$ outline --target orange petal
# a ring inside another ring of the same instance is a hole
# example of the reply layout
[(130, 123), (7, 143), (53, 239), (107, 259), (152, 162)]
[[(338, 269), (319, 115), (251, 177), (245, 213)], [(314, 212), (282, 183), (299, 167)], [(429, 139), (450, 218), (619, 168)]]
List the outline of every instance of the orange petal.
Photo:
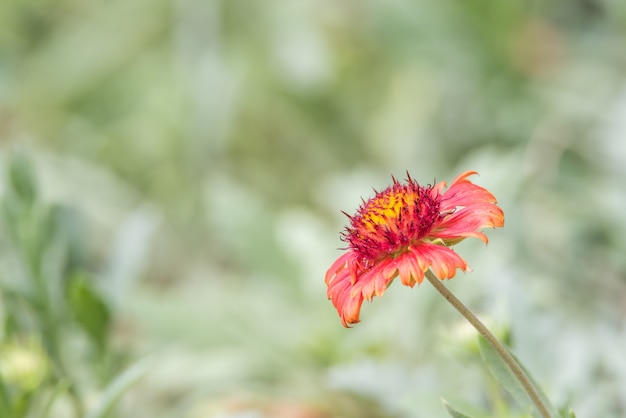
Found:
[(373, 267), (367, 272), (360, 277), (352, 290), (353, 294), (360, 293), (366, 300), (370, 300), (375, 296), (381, 297), (393, 280), (397, 275), (397, 267), (393, 264), (392, 260), (385, 260)]
[(452, 278), (456, 273), (457, 268), (467, 272), (468, 267), (465, 261), (455, 252), (451, 249), (444, 246), (425, 243), (411, 248), (411, 250), (423, 268), (423, 274), (429, 267), (441, 279)]
[(360, 310), (363, 300), (363, 295), (359, 292), (352, 294), (353, 287), (351, 283), (351, 276), (348, 269), (343, 269), (338, 272), (329, 283), (327, 293), (328, 297), (332, 302), (339, 314), (343, 324), (346, 328), (351, 324), (359, 322)]
[(356, 259), (353, 252), (349, 251), (339, 257), (331, 266), (328, 270), (325, 276), (325, 282), (328, 286), (332, 281), (336, 274), (347, 267), (348, 261)]
[(403, 254), (396, 259), (397, 268), (402, 284), (412, 288), (419, 279), (420, 284), (423, 279), (423, 272), (420, 268), (416, 258), (414, 254), (410, 251)]

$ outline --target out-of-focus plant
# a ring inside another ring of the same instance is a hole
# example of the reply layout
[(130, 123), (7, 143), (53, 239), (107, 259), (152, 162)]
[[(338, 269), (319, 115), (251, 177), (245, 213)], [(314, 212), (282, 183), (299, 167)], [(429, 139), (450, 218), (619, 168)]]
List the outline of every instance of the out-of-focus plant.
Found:
[(110, 383), (118, 370), (121, 358), (120, 354), (110, 349), (109, 338), (112, 321), (111, 311), (97, 284), (95, 270), (89, 255), (89, 243), (79, 212), (61, 204), (48, 204), (41, 198), (33, 168), (25, 155), (17, 154), (8, 160), (0, 214), (1, 228), (0, 245), (0, 314), (2, 318), (0, 352), (0, 416), (19, 418), (57, 416), (60, 410), (66, 416), (84, 417), (89, 407), (85, 399), (93, 391)]
[(31, 341), (4, 341), (0, 347), (0, 410), (4, 416), (21, 417), (27, 413), (34, 397), (34, 391), (42, 385), (49, 375), (49, 358), (37, 340), (31, 339)]

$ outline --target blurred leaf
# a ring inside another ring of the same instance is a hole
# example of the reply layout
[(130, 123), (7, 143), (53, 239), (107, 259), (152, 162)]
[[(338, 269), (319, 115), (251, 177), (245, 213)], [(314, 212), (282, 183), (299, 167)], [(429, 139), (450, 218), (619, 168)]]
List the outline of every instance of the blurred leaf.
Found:
[(20, 392), (16, 398), (14, 410), (14, 415), (11, 417), (17, 418), (27, 417), (33, 405), (33, 398), (32, 393), (28, 392)]
[[(511, 395), (523, 410), (530, 412), (536, 417), (541, 418), (539, 412), (519, 381), (515, 376), (508, 366), (486, 340), (481, 336), (479, 336), (479, 346), (482, 357), (492, 375)], [(529, 379), (552, 417), (560, 416), (556, 411), (540, 388), (526, 369), (513, 354), (511, 354)]]
[(17, 154), (11, 159), (9, 167), (9, 174), (10, 184), (13, 190), (20, 200), (30, 206), (36, 198), (37, 194), (37, 188), (35, 176), (31, 163), (25, 155)]
[(16, 225), (19, 221), (22, 214), (20, 205), (18, 201), (13, 194), (7, 193), (2, 197), (2, 214), (5, 221), (5, 226), (7, 232), (15, 236), (16, 234)]
[(38, 412), (37, 410), (37, 417), (50, 417), (53, 406), (56, 400), (62, 395), (68, 391), (70, 384), (67, 380), (62, 379), (57, 382), (54, 386), (49, 394), (47, 394), (47, 398)]
[(120, 398), (127, 390), (141, 379), (149, 370), (153, 362), (144, 358), (125, 370), (112, 381), (105, 390), (98, 404), (87, 414), (86, 418), (104, 418), (108, 416), (114, 406)]
[(95, 343), (100, 350), (104, 350), (111, 317), (110, 310), (103, 300), (84, 277), (77, 277), (70, 280), (68, 300), (70, 308), (76, 320)]
[(3, 378), (0, 374), (0, 416), (4, 417), (5, 416), (10, 417), (14, 416), (12, 403), (6, 386), (4, 383)]
[(454, 418), (471, 418), (471, 417), (458, 411), (449, 405), (449, 403), (444, 399), (442, 399), (442, 401), (449, 414)]
[(87, 233), (84, 224), (84, 219), (82, 213), (76, 209), (63, 204), (55, 204), (50, 207), (45, 225), (47, 229), (46, 233), (49, 240), (56, 239), (60, 239), (64, 241), (66, 252), (64, 261), (65, 265), (63, 274), (74, 271), (86, 263), (86, 255), (88, 246), (86, 242)]
[[(6, 338), (10, 338), (18, 332), (19, 328), (16, 318), (16, 313), (12, 311), (8, 310), (6, 311), (4, 320), (2, 333), (1, 335)], [(7, 303), (4, 301), (3, 299), (3, 303)], [(3, 292), (5, 291), (3, 288)]]

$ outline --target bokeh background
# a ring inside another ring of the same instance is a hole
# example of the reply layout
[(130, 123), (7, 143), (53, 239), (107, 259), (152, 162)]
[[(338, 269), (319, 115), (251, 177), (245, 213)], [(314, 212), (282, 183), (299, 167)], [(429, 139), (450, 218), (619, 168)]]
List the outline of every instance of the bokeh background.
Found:
[(626, 3), (614, 0), (502, 1), (472, 0), (408, 1), (347, 1), (145, 0), (75, 1), (3, 0), (0, 4), (0, 170), (2, 174), (2, 215), (0, 239), (0, 382), (0, 415), (20, 417), (292, 417), (444, 417), (443, 397), (474, 416), (525, 417), (489, 377), (475, 349), (475, 337), (452, 308), (426, 283), (411, 290), (395, 283), (382, 298), (364, 306), (360, 325), (346, 331), (325, 293), (324, 274), (344, 246), (338, 234), (360, 202), (407, 172), (419, 182), (450, 181), (463, 170), (478, 170), (474, 181), (494, 192), (506, 216), (505, 229), (487, 232), (491, 243), (465, 241), (457, 247), (473, 269), (445, 284), (501, 334), (558, 407), (571, 406), (579, 417), (624, 417), (626, 412)]

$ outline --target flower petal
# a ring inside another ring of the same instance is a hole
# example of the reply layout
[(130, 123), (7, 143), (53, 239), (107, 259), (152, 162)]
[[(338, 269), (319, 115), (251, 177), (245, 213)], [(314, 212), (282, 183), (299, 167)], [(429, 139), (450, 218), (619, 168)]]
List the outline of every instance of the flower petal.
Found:
[(408, 251), (397, 258), (395, 261), (402, 284), (407, 286), (412, 287), (417, 283), (419, 278), (419, 284), (423, 278), (423, 272), (420, 268), (419, 264), (413, 252)]
[(446, 215), (438, 224), (434, 225), (429, 235), (431, 239), (439, 238), (450, 244), (454, 244), (468, 237), (476, 237), (487, 243), (489, 239), (478, 229), (493, 227), (502, 227), (504, 223), (504, 215), (502, 209), (497, 206), (495, 197), (487, 190), (470, 182), (467, 177), (477, 173), (471, 170), (461, 174), (454, 180), (449, 189), (441, 195), (440, 212)]
[(350, 324), (354, 324), (360, 322), (360, 311), (363, 300), (363, 295), (359, 292), (352, 294), (353, 286), (351, 283), (350, 270), (344, 269), (337, 274), (329, 284), (327, 293), (328, 297), (332, 302), (338, 312), (344, 327), (349, 327)]
[(360, 293), (366, 300), (370, 300), (375, 296), (381, 297), (393, 280), (397, 275), (397, 268), (393, 264), (393, 260), (384, 260), (379, 263), (363, 274), (353, 286), (352, 294)]
[(469, 269), (466, 263), (458, 254), (448, 247), (432, 244), (424, 243), (410, 248), (415, 256), (421, 268), (420, 275), (417, 279), (418, 283), (422, 282), (424, 274), (430, 267), (439, 279), (448, 279), (454, 277), (457, 268), (467, 272)]
[(497, 202), (494, 196), (488, 190), (473, 183), (466, 178), (471, 175), (478, 174), (474, 171), (468, 171), (458, 176), (447, 190), (441, 195), (441, 204), (440, 208), (442, 212), (450, 211), (454, 210), (458, 207), (467, 207), (475, 205), (488, 203), (493, 204)]
[(502, 210), (494, 204), (476, 204), (459, 209), (455, 212), (444, 217), (444, 219), (435, 226), (429, 235), (432, 238), (440, 238), (446, 241), (471, 237), (475, 237), (480, 239), (487, 243), (487, 237), (482, 233), (477, 230), (487, 228), (503, 227), (504, 221), (504, 215)]
[(331, 266), (328, 270), (325, 276), (325, 282), (328, 286), (333, 281), (335, 277), (339, 272), (347, 267), (349, 261), (355, 261), (355, 254), (351, 251), (349, 251), (339, 257)]

